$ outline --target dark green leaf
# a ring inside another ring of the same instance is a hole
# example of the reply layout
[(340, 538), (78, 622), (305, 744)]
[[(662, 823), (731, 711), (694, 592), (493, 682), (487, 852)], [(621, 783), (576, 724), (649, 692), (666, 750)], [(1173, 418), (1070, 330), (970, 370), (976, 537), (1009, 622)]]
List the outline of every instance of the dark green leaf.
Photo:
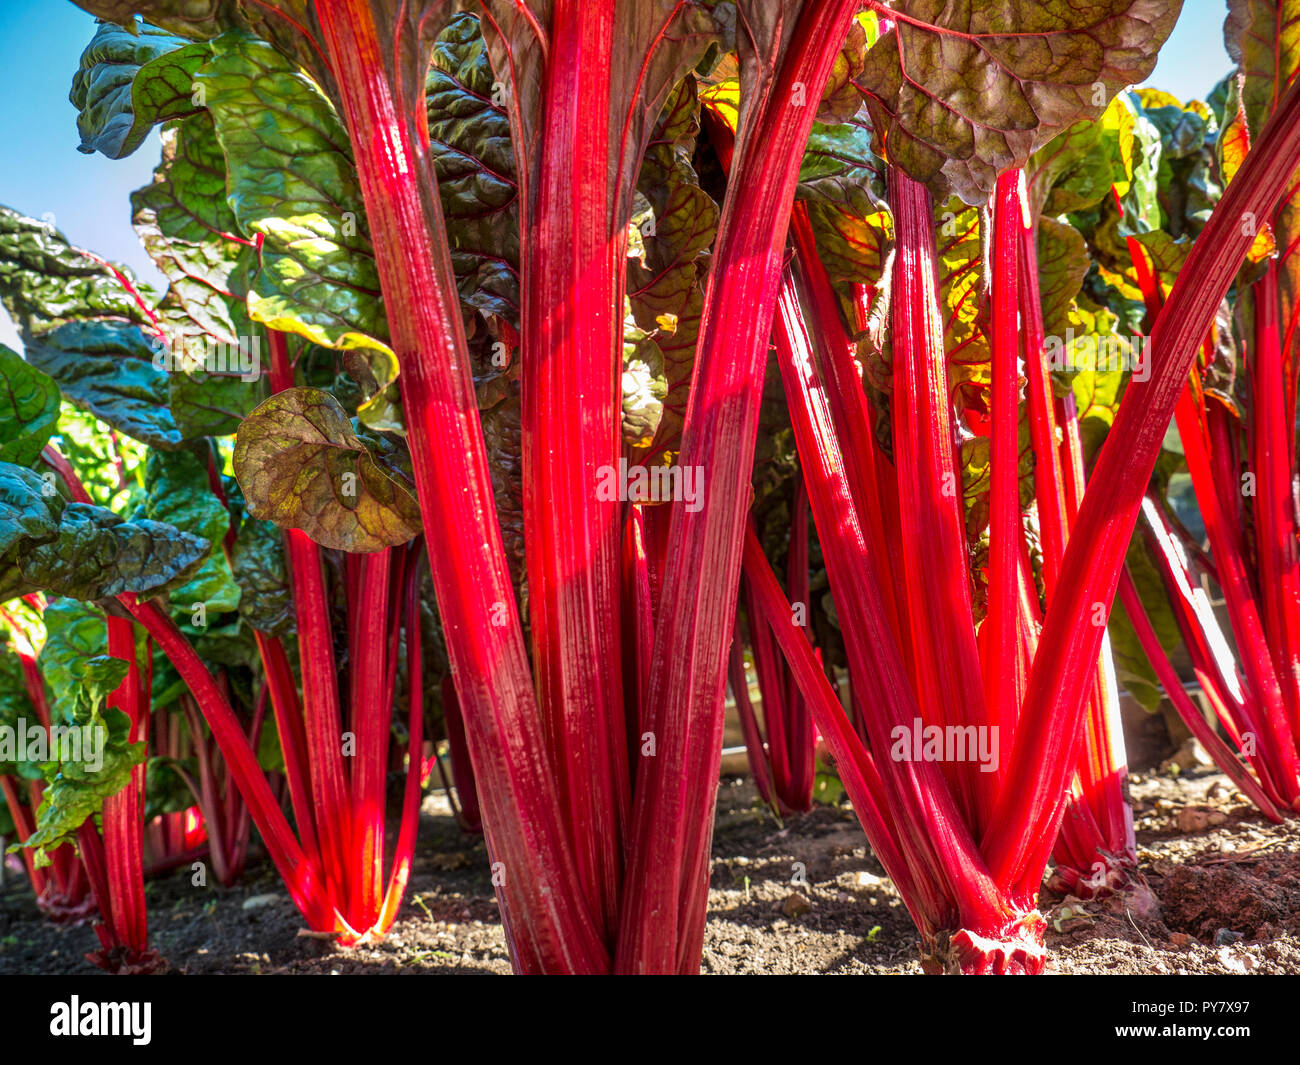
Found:
[(229, 527), (229, 513), (210, 489), (206, 466), (189, 451), (170, 453), (152, 452), (146, 464), (146, 514), (149, 519), (170, 525), (212, 543), (214, 548), (191, 580), (170, 593), (171, 602), (182, 611), (192, 611), (194, 604), (203, 604), (207, 612), (214, 614), (236, 610), (240, 601), (240, 592), (222, 551), (218, 548)]
[[(0, 207), (0, 299), (27, 339), (67, 321), (92, 317), (111, 317), (137, 323), (148, 323), (148, 316), (106, 264), (71, 246), (59, 231), (49, 224), (20, 214), (8, 208)], [(115, 268), (125, 276), (130, 276), (123, 266)]]
[(54, 378), (69, 401), (120, 431), (152, 447), (173, 450), (183, 442), (168, 407), (168, 375), (160, 366), (166, 365), (166, 350), (135, 326), (115, 321), (78, 321), (61, 325), (28, 345), (27, 356), (31, 363)]
[(112, 159), (125, 158), (137, 149), (153, 125), (200, 110), (193, 97), (193, 74), (207, 57), (208, 49), (149, 25), (133, 25), (131, 31), (111, 23), (101, 23), (82, 56), (69, 97), (79, 112), (77, 124), (82, 140), (79, 150), (88, 155), (98, 151)]
[(453, 18), (437, 39), (427, 78), (427, 113), (433, 158), (461, 302), (488, 316), (498, 315), (519, 326), (519, 234), (517, 178), (508, 115), (475, 17), (461, 14)]
[(295, 628), (294, 606), (280, 531), (273, 523), (255, 519), (246, 519), (240, 528), (232, 553), (231, 564), (234, 578), (240, 589), (239, 614), (253, 629), (274, 636), (287, 637)]
[(53, 433), (58, 422), (60, 399), (58, 387), (50, 377), (25, 361), (9, 348), (0, 344), (0, 461), (25, 466), (34, 464)]
[(153, 594), (190, 577), (208, 551), (208, 542), (168, 525), (146, 519), (128, 522), (104, 508), (86, 504), (66, 503), (52, 489), (51, 483), (20, 467), (0, 463), (0, 601), (37, 590), (77, 599), (94, 600), (129, 592)]

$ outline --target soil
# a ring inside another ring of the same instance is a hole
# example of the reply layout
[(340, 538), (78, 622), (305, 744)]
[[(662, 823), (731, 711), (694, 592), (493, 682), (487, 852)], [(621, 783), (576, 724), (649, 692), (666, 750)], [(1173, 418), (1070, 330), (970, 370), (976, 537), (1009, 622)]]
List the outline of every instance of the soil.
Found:
[[(1130, 777), (1144, 886), (1106, 902), (1083, 902), (1043, 892), (1039, 902), (1048, 916), (1051, 971), (1063, 973), (1300, 973), (1300, 824), (1272, 825), (1242, 800), (1222, 774), (1195, 768), (1178, 774), (1152, 773)], [(719, 792), (709, 915), (702, 967), (705, 973), (837, 973), (920, 974), (915, 934), (900, 899), (869, 850), (851, 809), (825, 805), (780, 825), (759, 803), (748, 780), (724, 779)], [(188, 871), (147, 883), (152, 939), (175, 973), (509, 973), (509, 965), (482, 839), (461, 834), (439, 794), (426, 797), (418, 853), (401, 915), (384, 943), (344, 950), (298, 933), (302, 923), (268, 862), (254, 860), (242, 884), (233, 890), (191, 886)], [(90, 927), (59, 928), (42, 919), (22, 881), (12, 879), (0, 902), (0, 973), (96, 974), (83, 955), (98, 946)]]

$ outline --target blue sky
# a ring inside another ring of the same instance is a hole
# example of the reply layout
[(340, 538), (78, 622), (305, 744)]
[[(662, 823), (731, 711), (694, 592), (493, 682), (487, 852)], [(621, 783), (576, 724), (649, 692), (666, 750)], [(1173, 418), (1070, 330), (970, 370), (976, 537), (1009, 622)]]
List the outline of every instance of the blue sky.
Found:
[[(0, 0), (0, 41), (6, 61), (0, 69), (0, 95), (6, 101), (0, 113), (0, 202), (34, 217), (46, 216), (76, 244), (132, 267), (143, 278), (161, 282), (130, 227), (129, 192), (148, 183), (159, 156), (159, 142), (155, 134), (133, 155), (119, 162), (77, 152), (76, 111), (67, 100), (68, 91), (80, 54), (94, 33), (94, 20), (67, 0)], [(1230, 67), (1221, 42), (1225, 0), (1186, 0), (1180, 22), (1163, 51), (1150, 82), (1183, 99), (1204, 95)], [(16, 347), (17, 339), (6, 316), (0, 310), (0, 342)]]

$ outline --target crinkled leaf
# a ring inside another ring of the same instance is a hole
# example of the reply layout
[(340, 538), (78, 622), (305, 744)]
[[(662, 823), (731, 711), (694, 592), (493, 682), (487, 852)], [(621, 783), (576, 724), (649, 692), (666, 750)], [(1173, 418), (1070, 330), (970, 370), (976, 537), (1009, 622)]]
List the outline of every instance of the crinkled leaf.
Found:
[(1037, 255), (1044, 333), (1048, 336), (1064, 337), (1071, 324), (1070, 315), (1088, 269), (1089, 263), (1085, 241), (1079, 232), (1067, 224), (1048, 217), (1039, 219), (1037, 230)]
[(489, 316), (499, 315), (518, 327), (520, 301), (518, 272), (519, 252), (518, 186), (508, 116), (476, 17), (458, 14), (437, 38), (427, 79), (427, 113), (433, 159), (461, 302)]
[(884, 155), (919, 180), (931, 183), (939, 199), (953, 193), (972, 205), (988, 199), (998, 172), (1023, 162), (1066, 127), (1083, 118), (1095, 118), (1118, 90), (1145, 80), (1181, 9), (1181, 1), (1112, 0), (1081, 6), (1058, 0), (1004, 0), (994, 3), (945, 3), (940, 0), (899, 0), (891, 6), (897, 18), (868, 54), (859, 83), (870, 108)]
[(120, 321), (72, 321), (41, 335), (39, 340), (28, 344), (27, 359), (55, 380), (69, 401), (120, 431), (152, 447), (173, 450), (183, 442), (168, 405), (169, 391), (168, 374), (154, 365), (156, 360), (161, 363), (159, 345), (138, 327)]
[[(24, 467), (0, 462), (0, 561), (7, 572), (18, 556), (57, 539), (64, 501), (58, 494), (53, 482)], [(3, 595), (0, 601), (14, 597), (15, 593)]]
[(0, 345), (0, 461), (25, 466), (32, 466), (49, 440), (58, 422), (60, 402), (60, 395), (57, 385), (49, 376), (30, 364), (4, 345)]
[[(718, 222), (718, 208), (700, 186), (691, 159), (699, 129), (699, 108), (693, 79), (686, 79), (672, 92), (656, 126), (639, 175), (640, 202), (646, 208), (637, 216), (638, 228), (629, 248), (627, 295), (633, 318), (626, 324), (651, 339), (660, 356), (662, 369), (656, 369), (653, 352), (636, 367), (625, 359), (624, 372), (646, 379), (647, 397), (659, 389), (651, 380), (663, 374), (664, 391), (652, 441), (636, 450), (639, 462), (677, 450), (684, 420), (703, 304), (703, 275)], [(625, 356), (641, 351), (642, 337), (625, 338)]]
[(629, 314), (623, 330), (622, 411), (622, 435), (625, 446), (636, 449), (647, 448), (652, 444), (663, 414), (663, 403), (668, 390), (665, 376), (663, 355), (654, 340), (638, 327)]
[(1131, 365), (1135, 357), (1128, 341), (1121, 333), (1119, 321), (1109, 309), (1095, 305), (1085, 295), (1080, 295), (1070, 311), (1068, 328), (1073, 330), (1073, 337), (1061, 337), (1061, 344), (1073, 339), (1064, 352), (1054, 352), (1049, 345), (1048, 360), (1051, 365), (1067, 367), (1065, 371), (1055, 374), (1056, 380), (1072, 391), (1078, 416), (1085, 459), (1090, 461), (1112, 425), (1124, 392), (1127, 376), (1124, 367)]
[(247, 290), (247, 273), (256, 258), (252, 242), (238, 236), (238, 223), (226, 200), (226, 165), (210, 116), (203, 114), (164, 131), (162, 157), (151, 184), (132, 193), (133, 224), (151, 258), (171, 283), (169, 294), (198, 327), (214, 339), (230, 343), (248, 335), (248, 320), (242, 306)]
[(253, 629), (274, 636), (286, 637), (293, 631), (295, 622), (294, 606), (280, 531), (273, 523), (249, 518), (241, 526), (232, 551), (231, 564), (234, 579), (240, 587), (239, 614)]
[(936, 203), (939, 304), (943, 324), (950, 385), (956, 403), (960, 406), (986, 406), (981, 395), (989, 386), (991, 353), (987, 324), (989, 294), (984, 267), (981, 215), (978, 209), (968, 207), (956, 196), (944, 204)]
[(1037, 214), (1055, 216), (1092, 207), (1111, 194), (1112, 186), (1122, 197), (1128, 190), (1134, 163), (1136, 114), (1126, 94), (1120, 94), (1113, 99), (1099, 119), (1075, 122), (1033, 155), (1026, 168), (1027, 186), (1032, 210)]
[(103, 508), (86, 504), (63, 502), (47, 481), (20, 467), (0, 464), (0, 601), (37, 590), (81, 600), (95, 600), (127, 592), (153, 594), (190, 577), (208, 551), (209, 542), (162, 523), (146, 519), (129, 522)]
[(119, 434), (106, 424), (64, 400), (61, 406), (57, 432), (54, 441), (62, 454), (69, 460), (91, 499), (96, 504), (123, 514), (130, 513), (143, 498), (143, 469), (148, 449), (132, 438)]
[[(319, 83), (328, 84), (332, 73), (320, 47), (313, 0), (258, 0), (254, 4), (231, 0), (75, 0), (77, 6), (130, 32), (139, 32), (147, 28), (135, 20), (137, 15), (143, 16), (151, 26), (194, 40), (207, 41), (233, 29), (244, 30), (272, 43), (278, 51), (308, 71)], [(411, 37), (419, 39), (419, 30), (409, 12)]]
[(80, 151), (89, 155), (97, 151), (115, 160), (129, 155), (138, 148), (153, 125), (193, 113), (200, 109), (193, 96), (192, 76), (209, 54), (205, 44), (195, 44), (150, 25), (133, 24), (130, 30), (112, 23), (101, 23), (81, 57), (69, 98), (79, 112), (77, 124), (81, 137)]
[(884, 181), (885, 165), (871, 150), (872, 133), (869, 113), (864, 106), (837, 126), (814, 123), (802, 161), (796, 195), (804, 201), (835, 206), (859, 216), (871, 214), (886, 208)]
[(80, 663), (92, 657), (107, 654), (107, 636), (105, 614), (93, 604), (65, 598), (50, 601), (45, 610), (46, 639), (38, 655), (38, 663), (55, 705), (75, 700), (80, 683)]
[(848, 120), (856, 114), (861, 104), (861, 98), (853, 82), (862, 73), (867, 49), (878, 38), (878, 20), (872, 12), (856, 17), (836, 58), (822, 95), (816, 121), (834, 126)]
[(299, 528), (325, 547), (349, 551), (373, 551), (407, 542), (421, 530), (419, 512), (412, 489), (391, 465), (381, 463), (359, 438), (342, 408), (330, 394), (309, 388), (292, 388), (265, 400), (244, 422), (237, 435), (233, 458), (234, 470), (253, 517), (267, 519), (284, 528)]
[[(8, 208), (0, 206), (0, 299), (27, 339), (64, 322), (89, 317), (110, 317), (143, 324), (148, 322), (148, 315), (125, 289), (110, 267), (69, 244), (57, 229), (43, 221), (24, 216)], [(116, 267), (124, 276), (131, 277), (125, 267)]]
[[(46, 610), (48, 636), (38, 660), (52, 692), (51, 713), (53, 723), (82, 730), (81, 760), (58, 761), (54, 756), (62, 752), (49, 751), (51, 758), (42, 769), (47, 782), (36, 817), (36, 831), (24, 844), (42, 849), (45, 855), (72, 839), (82, 822), (100, 812), (104, 801), (129, 784), (133, 767), (145, 758), (145, 742), (130, 743), (130, 721), (126, 714), (106, 706), (107, 697), (119, 687), (128, 670), (128, 662), (105, 655), (105, 619), (96, 609), (65, 600), (53, 603)], [(94, 736), (93, 747), (85, 743), (88, 732)], [(37, 857), (40, 865), (49, 858)]]

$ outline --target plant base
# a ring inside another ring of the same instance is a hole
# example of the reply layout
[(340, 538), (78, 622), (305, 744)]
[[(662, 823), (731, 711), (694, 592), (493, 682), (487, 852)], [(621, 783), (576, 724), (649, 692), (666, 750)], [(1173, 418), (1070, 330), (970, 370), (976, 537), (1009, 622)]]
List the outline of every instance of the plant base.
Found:
[(1032, 911), (997, 932), (983, 933), (968, 929), (938, 933), (931, 942), (922, 944), (921, 961), (923, 971), (930, 975), (1037, 975), (1043, 972), (1047, 960), (1043, 942), (1047, 922), (1039, 912)]

